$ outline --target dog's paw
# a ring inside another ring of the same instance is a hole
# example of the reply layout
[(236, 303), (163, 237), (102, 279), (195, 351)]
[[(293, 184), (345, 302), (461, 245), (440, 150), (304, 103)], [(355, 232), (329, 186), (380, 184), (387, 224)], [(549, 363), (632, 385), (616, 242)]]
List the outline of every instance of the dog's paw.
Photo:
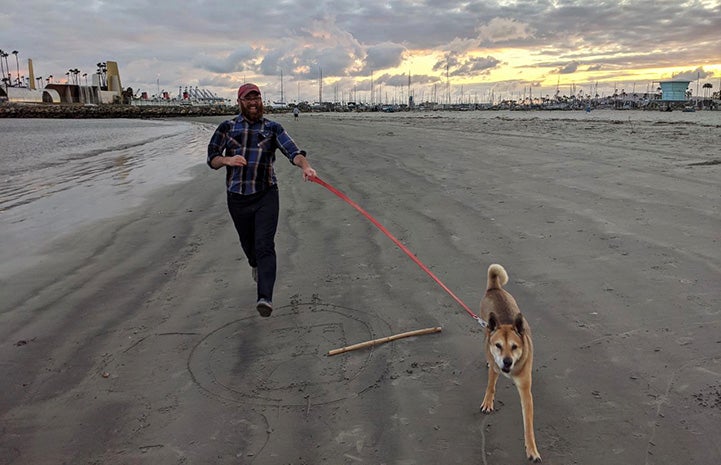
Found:
[(541, 463), (542, 461), (540, 455), (537, 450), (535, 451), (528, 451), (527, 449), (527, 452), (528, 460), (533, 462), (536, 463)]
[(480, 407), (481, 412), (488, 414), (492, 413), (494, 410), (494, 405), (493, 400), (488, 401), (484, 400)]

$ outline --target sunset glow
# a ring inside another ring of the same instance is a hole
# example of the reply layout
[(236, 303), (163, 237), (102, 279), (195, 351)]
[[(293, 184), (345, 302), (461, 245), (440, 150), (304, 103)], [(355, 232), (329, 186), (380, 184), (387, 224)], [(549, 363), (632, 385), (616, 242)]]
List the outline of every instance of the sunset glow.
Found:
[[(93, 10), (78, 1), (63, 2), (62, 15), (28, 16), (28, 9), (47, 10), (44, 3), (33, 1), (7, 4), (0, 19), (0, 48), (21, 51), (17, 71), (14, 63), (8, 63), (9, 72), (26, 73), (26, 58), (34, 58), (36, 74), (62, 76), (70, 66), (90, 73), (99, 60), (117, 60), (125, 84), (142, 90), (176, 89), (180, 86), (201, 86), (230, 99), (238, 85), (249, 80), (259, 83), (273, 100), (304, 100), (360, 98), (408, 97), (408, 75), (411, 79), (410, 91), (417, 98), (444, 95), (452, 100), (475, 96), (481, 98), (577, 91), (607, 94), (623, 89), (645, 92), (664, 80), (686, 80), (721, 89), (721, 2), (717, 0), (673, 1), (632, 0), (613, 3), (613, 8), (591, 0), (573, 2), (453, 1), (438, 3), (372, 0), (346, 7), (328, 0), (310, 3), (269, 0), (249, 18), (230, 3), (219, 19), (217, 9), (200, 1), (189, 14), (162, 0), (145, 6), (95, 3)], [(28, 31), (32, 31), (33, 41), (27, 41)], [(322, 85), (329, 88), (322, 96)]]

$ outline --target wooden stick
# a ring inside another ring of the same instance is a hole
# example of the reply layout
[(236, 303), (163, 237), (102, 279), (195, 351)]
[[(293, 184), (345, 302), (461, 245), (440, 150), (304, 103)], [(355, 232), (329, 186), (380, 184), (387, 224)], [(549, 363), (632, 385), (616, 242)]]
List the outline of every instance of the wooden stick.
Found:
[(331, 356), (355, 350), (380, 344), (393, 341), (399, 339), (408, 337), (428, 334), (440, 332), (443, 328), (439, 327), (432, 327), (434, 328), (429, 328), (407, 332), (373, 340), (360, 343), (329, 351), (327, 355)]

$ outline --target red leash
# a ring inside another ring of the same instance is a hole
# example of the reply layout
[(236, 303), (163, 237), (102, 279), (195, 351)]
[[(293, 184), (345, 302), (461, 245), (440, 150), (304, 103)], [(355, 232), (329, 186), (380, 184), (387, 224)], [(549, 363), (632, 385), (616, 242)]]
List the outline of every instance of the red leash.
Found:
[(382, 232), (396, 244), (399, 248), (437, 283), (473, 318), (482, 326), (486, 328), (486, 322), (479, 317), (460, 299), (404, 245), (381, 224), (360, 206), (349, 198), (343, 193), (323, 180), (316, 176), (308, 179), (324, 187), (354, 208), (370, 221)]

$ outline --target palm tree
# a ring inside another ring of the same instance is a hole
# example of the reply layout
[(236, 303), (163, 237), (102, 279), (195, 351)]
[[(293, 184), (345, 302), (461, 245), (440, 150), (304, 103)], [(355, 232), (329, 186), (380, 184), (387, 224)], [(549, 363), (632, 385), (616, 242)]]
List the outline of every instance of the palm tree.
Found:
[[(5, 68), (2, 59), (6, 57), (7, 55), (4, 51), (0, 49), (0, 73), (2, 76), (2, 81), (7, 84), (5, 73)], [(9, 73), (9, 68), (8, 71)]]
[(0, 50), (0, 75), (4, 76), (3, 77), (3, 79), (5, 75), (3, 62), (2, 61), (2, 57), (4, 54), (4, 52), (1, 48)]
[(18, 86), (20, 86), (21, 82), (19, 72), (19, 63), (18, 56), (19, 52), (16, 50), (15, 50), (11, 52), (14, 56), (15, 55), (16, 60), (16, 64), (17, 78)]
[(100, 62), (98, 63), (97, 64), (97, 73), (99, 76), (100, 86), (105, 88), (106, 84), (106, 80), (107, 66), (106, 62)]
[(74, 84), (79, 85), (78, 73), (79, 74), (80, 73), (79, 69), (75, 68), (76, 69), (69, 69), (67, 74), (69, 78), (69, 82), (71, 82)]
[[(707, 98), (708, 93), (712, 92), (709, 90), (713, 87), (711, 83), (705, 83), (702, 87), (704, 90), (704, 98)], [(708, 91), (705, 89), (709, 89)]]
[(2, 56), (5, 58), (5, 67), (7, 71), (8, 75), (9, 81), (11, 81), (11, 75), (9, 66), (7, 58), (8, 58), (9, 54), (6, 52), (4, 52)]

